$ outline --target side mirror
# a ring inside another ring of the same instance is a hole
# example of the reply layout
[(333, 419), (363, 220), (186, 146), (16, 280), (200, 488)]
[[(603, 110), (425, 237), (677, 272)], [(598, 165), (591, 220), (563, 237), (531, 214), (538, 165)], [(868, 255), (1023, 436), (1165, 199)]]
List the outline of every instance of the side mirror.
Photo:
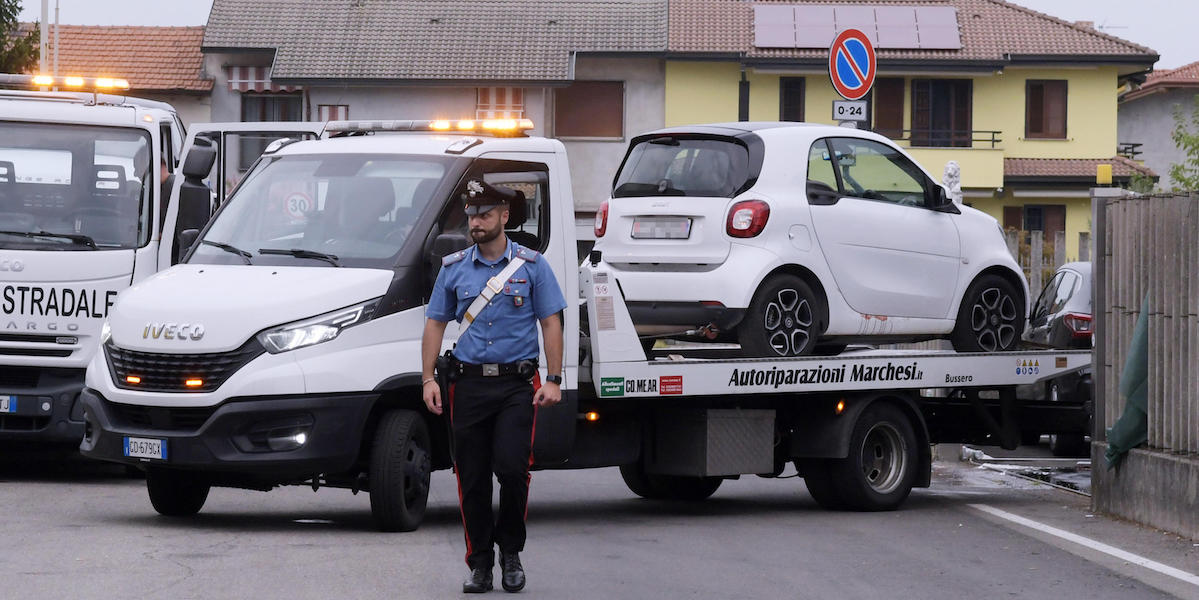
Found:
[(187, 255), (198, 238), (200, 231), (199, 229), (185, 229), (178, 234), (177, 239), (177, 248), (180, 250), (178, 256), (182, 258)]
[(203, 179), (209, 175), (215, 161), (217, 152), (215, 144), (206, 138), (196, 137), (184, 161), (182, 171), (186, 178)]
[(931, 186), (930, 203), (928, 208), (943, 212), (959, 214), (961, 212), (948, 194), (943, 186), (932, 183)]

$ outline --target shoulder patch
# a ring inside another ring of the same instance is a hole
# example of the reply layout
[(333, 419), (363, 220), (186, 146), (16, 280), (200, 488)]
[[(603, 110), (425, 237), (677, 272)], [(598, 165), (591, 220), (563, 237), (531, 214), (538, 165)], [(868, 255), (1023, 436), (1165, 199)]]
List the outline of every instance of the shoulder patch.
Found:
[(442, 267), (447, 266), (459, 262), (465, 258), (468, 254), (468, 250), (462, 250), (460, 251), (443, 257), (442, 262)]
[(515, 254), (527, 262), (536, 262), (541, 255), (537, 252), (517, 244)]

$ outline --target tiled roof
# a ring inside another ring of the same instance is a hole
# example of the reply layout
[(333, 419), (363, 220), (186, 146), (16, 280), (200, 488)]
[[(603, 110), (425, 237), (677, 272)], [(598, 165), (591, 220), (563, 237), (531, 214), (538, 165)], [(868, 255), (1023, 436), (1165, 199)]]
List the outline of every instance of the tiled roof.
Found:
[[(205, 27), (95, 26), (60, 25), (58, 71), (61, 75), (104, 76), (122, 77), (130, 81), (131, 91), (178, 91), (205, 92), (211, 89), (212, 81), (202, 77), (203, 56), (199, 50)], [(50, 26), (49, 43), (53, 45), (55, 36), (53, 26)]]
[(1070, 179), (1095, 180), (1097, 164), (1112, 164), (1113, 177), (1124, 178), (1137, 174), (1153, 177), (1158, 176), (1153, 170), (1125, 157), (1117, 156), (1109, 159), (1054, 159), (1032, 158), (1004, 158), (1004, 179), (1019, 178)]
[(1199, 61), (1174, 69), (1155, 71), (1148, 75), (1145, 82), (1138, 88), (1124, 95), (1121, 100), (1126, 101), (1149, 95), (1161, 91), (1174, 88), (1199, 88)]
[(1022, 58), (1033, 60), (1093, 58), (1122, 62), (1137, 62), (1147, 67), (1158, 59), (1155, 51), (1098, 31), (1085, 25), (1075, 24), (1001, 0), (759, 0), (755, 2), (740, 0), (670, 0), (669, 51), (674, 52), (701, 53), (744, 53), (750, 61), (814, 62), (827, 60), (827, 49), (799, 49), (755, 48), (754, 43), (753, 5), (767, 3), (824, 5), (949, 6), (956, 8), (962, 44), (961, 50), (918, 50), (884, 49), (876, 50), (880, 63), (919, 60), (996, 63), (1001, 64)]
[(573, 77), (571, 52), (664, 52), (667, 26), (666, 0), (428, 0), (401, 3), (394, 0), (214, 0), (203, 43), (205, 51), (260, 48), (276, 50), (271, 77), (277, 81), (334, 78), (354, 80), (484, 80), (532, 81), (567, 80)]

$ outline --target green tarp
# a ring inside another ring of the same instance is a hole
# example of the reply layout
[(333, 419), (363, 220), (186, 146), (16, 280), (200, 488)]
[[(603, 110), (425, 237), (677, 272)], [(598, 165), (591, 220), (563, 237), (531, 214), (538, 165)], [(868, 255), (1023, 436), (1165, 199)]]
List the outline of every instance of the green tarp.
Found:
[(1140, 314), (1136, 323), (1128, 350), (1128, 355), (1120, 379), (1119, 393), (1127, 400), (1123, 414), (1107, 432), (1108, 447), (1105, 456), (1108, 468), (1115, 468), (1130, 449), (1147, 442), (1148, 355), (1148, 294), (1143, 301)]

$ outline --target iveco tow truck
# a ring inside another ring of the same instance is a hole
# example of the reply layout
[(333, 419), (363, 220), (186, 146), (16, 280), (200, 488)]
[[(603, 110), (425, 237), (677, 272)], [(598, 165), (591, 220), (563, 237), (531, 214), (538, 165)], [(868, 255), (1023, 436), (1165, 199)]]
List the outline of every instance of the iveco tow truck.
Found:
[(793, 464), (818, 502), (825, 506), (882, 511), (900, 506), (912, 488), (930, 485), (932, 442), (980, 441), (1017, 446), (1023, 423), (1040, 428), (1054, 415), (1017, 401), (1014, 387), (1087, 366), (1091, 355), (1081, 351), (975, 353), (866, 350), (821, 357), (727, 358), (666, 352), (647, 355), (623, 300), (619, 279), (594, 255), (579, 263), (567, 153), (560, 141), (526, 136), (531, 122), (374, 121), (329, 123), (325, 139), (274, 142), (194, 241), (183, 262), (124, 291), (109, 312), (107, 327), (89, 367), (82, 402), (87, 428), (81, 450), (88, 456), (144, 468), (150, 502), (160, 514), (182, 516), (200, 512), (213, 485), (266, 491), (283, 484), (368, 491), (373, 518), (382, 530), (414, 530), (422, 521), (432, 472), (451, 467), (446, 422), (425, 410), (421, 398), (420, 342), (426, 301), (444, 256), (468, 246), (461, 196), (469, 179), (519, 190), (527, 201), (512, 205), (507, 236), (539, 252), (573, 301), (563, 313), (565, 340), (563, 403), (536, 413), (535, 470), (618, 466), (628, 487), (640, 496), (701, 500), (740, 475), (778, 476)]

